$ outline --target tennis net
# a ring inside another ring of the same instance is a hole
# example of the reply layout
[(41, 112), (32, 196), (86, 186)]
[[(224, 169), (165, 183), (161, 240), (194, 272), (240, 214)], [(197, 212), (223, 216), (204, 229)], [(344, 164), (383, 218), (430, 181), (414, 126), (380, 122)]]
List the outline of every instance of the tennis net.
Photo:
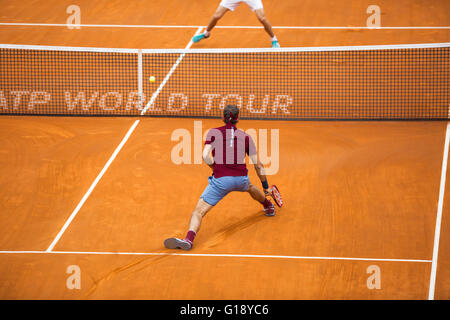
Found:
[[(220, 116), (225, 105), (234, 104), (241, 108), (241, 119), (307, 120), (450, 120), (450, 43), (436, 44), (341, 47), (258, 49), (180, 49), (156, 50), (0, 45), (0, 114), (99, 116), (151, 116), (215, 118)], [(148, 81), (151, 76), (155, 76), (155, 82)]]

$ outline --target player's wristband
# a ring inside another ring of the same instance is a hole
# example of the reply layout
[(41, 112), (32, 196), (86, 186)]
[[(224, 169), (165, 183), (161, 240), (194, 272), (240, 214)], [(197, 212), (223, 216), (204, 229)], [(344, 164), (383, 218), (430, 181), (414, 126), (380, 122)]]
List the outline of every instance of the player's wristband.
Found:
[(262, 185), (264, 189), (268, 189), (269, 187), (268, 182), (266, 179), (263, 183), (262, 181)]

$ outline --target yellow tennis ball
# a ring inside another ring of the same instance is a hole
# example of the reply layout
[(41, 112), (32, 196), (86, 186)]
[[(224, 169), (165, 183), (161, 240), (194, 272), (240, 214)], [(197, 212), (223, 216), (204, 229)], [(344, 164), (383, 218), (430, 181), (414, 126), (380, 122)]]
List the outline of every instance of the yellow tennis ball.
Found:
[(150, 76), (149, 80), (152, 84), (153, 83), (156, 81), (156, 78), (153, 76)]

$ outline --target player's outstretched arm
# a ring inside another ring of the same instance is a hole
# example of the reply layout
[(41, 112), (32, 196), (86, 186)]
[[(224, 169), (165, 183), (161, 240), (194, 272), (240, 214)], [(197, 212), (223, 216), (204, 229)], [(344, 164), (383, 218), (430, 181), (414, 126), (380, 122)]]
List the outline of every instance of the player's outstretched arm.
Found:
[(214, 170), (214, 162), (213, 158), (211, 154), (212, 146), (211, 144), (206, 144), (204, 147), (202, 155), (202, 157), (205, 163), (213, 170)]
[(261, 182), (263, 187), (264, 193), (259, 190), (255, 185), (249, 184), (248, 192), (249, 192), (253, 199), (257, 200), (259, 202), (263, 205), (266, 216), (275, 216), (275, 210), (273, 204), (267, 199), (265, 195), (269, 195), (269, 187), (268, 183), (263, 164), (257, 159), (256, 152), (254, 155), (250, 155), (250, 160), (251, 158), (253, 165), (254, 163), (255, 170)]
[(264, 192), (267, 196), (269, 193), (269, 187), (267, 179), (265, 172), (264, 166), (260, 161), (256, 154), (250, 156), (251, 160), (254, 165), (255, 170), (262, 184)]

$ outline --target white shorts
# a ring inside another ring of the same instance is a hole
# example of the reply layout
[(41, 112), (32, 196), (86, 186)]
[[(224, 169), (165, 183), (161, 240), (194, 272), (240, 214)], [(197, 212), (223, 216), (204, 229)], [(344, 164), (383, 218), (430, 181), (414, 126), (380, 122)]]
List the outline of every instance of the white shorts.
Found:
[(237, 6), (242, 2), (246, 3), (252, 11), (258, 10), (263, 8), (262, 0), (222, 0), (220, 4), (220, 6), (224, 7), (232, 11), (234, 11)]

